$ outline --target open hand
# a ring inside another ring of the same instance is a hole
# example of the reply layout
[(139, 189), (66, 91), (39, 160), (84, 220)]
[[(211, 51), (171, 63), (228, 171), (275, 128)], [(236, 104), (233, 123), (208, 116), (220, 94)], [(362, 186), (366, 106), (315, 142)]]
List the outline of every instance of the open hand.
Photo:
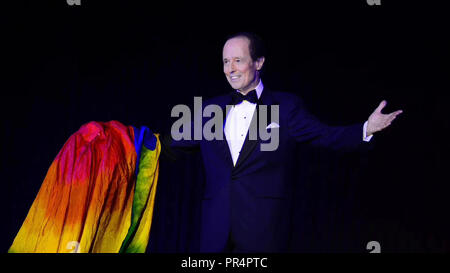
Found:
[(380, 111), (386, 106), (387, 103), (384, 99), (375, 110), (369, 117), (367, 127), (367, 136), (369, 136), (376, 132), (380, 131), (391, 125), (392, 121), (396, 118), (396, 116), (402, 113), (403, 112), (402, 110), (398, 110), (389, 114), (384, 114)]

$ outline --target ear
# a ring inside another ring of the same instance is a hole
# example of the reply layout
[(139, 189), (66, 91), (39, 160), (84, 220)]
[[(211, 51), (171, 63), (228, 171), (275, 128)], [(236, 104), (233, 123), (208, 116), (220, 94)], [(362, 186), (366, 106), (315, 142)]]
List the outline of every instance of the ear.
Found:
[(256, 62), (256, 68), (258, 71), (262, 69), (265, 59), (265, 57), (263, 56), (259, 58), (258, 58)]

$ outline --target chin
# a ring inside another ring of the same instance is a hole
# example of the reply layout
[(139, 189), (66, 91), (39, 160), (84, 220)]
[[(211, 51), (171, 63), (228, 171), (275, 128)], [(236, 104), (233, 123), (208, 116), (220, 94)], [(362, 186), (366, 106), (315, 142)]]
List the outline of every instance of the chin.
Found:
[(233, 89), (238, 90), (236, 89), (240, 89), (241, 86), (236, 84), (230, 83), (230, 85)]

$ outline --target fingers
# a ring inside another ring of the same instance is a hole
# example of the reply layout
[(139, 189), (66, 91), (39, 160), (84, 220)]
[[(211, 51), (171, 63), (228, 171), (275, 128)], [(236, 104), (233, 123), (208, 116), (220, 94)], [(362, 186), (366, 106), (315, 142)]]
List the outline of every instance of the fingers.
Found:
[(381, 110), (386, 106), (387, 102), (386, 100), (383, 100), (376, 109), (375, 111), (381, 113)]
[(393, 114), (396, 116), (404, 112), (401, 110), (397, 110), (399, 111), (395, 111)]
[(391, 113), (387, 116), (389, 116), (389, 118), (395, 119), (397, 115), (401, 114), (403, 111), (401, 110), (397, 110), (399, 111), (396, 111), (392, 113)]
[(388, 127), (396, 117), (404, 111), (400, 110), (397, 110), (399, 111), (396, 111), (387, 115), (388, 117), (386, 121)]
[(389, 125), (390, 125), (395, 118), (395, 116), (393, 116), (389, 117), (386, 121), (386, 124)]

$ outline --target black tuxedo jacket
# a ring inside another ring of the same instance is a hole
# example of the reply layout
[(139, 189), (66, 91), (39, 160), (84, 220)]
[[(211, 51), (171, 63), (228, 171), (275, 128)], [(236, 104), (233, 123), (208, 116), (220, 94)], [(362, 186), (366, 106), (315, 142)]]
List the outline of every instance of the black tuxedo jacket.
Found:
[[(236, 251), (261, 252), (281, 252), (286, 251), (289, 243), (290, 227), (290, 215), (292, 203), (292, 181), (287, 178), (289, 170), (295, 168), (291, 159), (294, 151), (295, 142), (305, 142), (315, 145), (342, 151), (351, 151), (367, 146), (362, 137), (363, 123), (342, 127), (332, 127), (322, 124), (305, 110), (300, 99), (293, 94), (281, 92), (273, 92), (265, 88), (260, 97), (258, 105), (279, 105), (279, 127), (268, 130), (279, 130), (279, 147), (273, 151), (261, 151), (260, 144), (271, 140), (250, 140), (248, 134), (235, 166), (233, 164), (227, 141), (224, 135), (224, 140), (171, 140), (170, 145), (165, 145), (167, 149), (174, 150), (196, 147), (200, 149), (204, 163), (206, 180), (202, 203), (200, 252), (222, 252), (231, 241)], [(204, 107), (210, 104), (219, 105), (225, 114), (226, 106), (231, 104), (231, 95), (227, 94), (212, 99), (204, 103)]]

